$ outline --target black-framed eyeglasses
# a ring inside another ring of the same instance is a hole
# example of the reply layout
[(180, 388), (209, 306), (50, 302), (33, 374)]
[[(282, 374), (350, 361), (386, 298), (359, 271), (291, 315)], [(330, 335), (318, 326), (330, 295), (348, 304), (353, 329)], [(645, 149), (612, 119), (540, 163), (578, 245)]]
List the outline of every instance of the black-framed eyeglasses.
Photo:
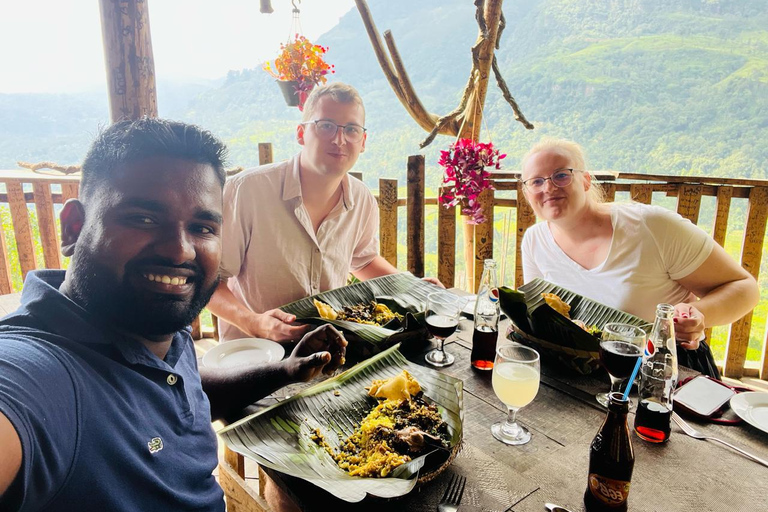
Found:
[(570, 168), (564, 168), (560, 169), (556, 169), (551, 176), (545, 178), (541, 177), (532, 178), (522, 181), (525, 188), (530, 191), (537, 192), (544, 188), (546, 181), (549, 180), (558, 188), (563, 188), (571, 184), (573, 177), (573, 173), (582, 171)]
[(302, 122), (301, 125), (314, 124), (317, 135), (324, 140), (330, 140), (335, 138), (340, 127), (346, 141), (352, 143), (356, 143), (361, 141), (367, 131), (365, 127), (352, 123), (344, 125), (339, 125), (332, 121), (324, 119)]

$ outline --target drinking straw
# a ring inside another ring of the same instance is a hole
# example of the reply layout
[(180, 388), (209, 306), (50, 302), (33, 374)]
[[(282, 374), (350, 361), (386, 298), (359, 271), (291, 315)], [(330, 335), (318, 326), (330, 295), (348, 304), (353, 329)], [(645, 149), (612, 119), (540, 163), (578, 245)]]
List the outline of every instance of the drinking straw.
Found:
[(642, 357), (638, 358), (632, 373), (630, 377), (626, 388), (623, 396), (623, 400), (627, 400), (630, 390), (639, 370), (640, 366), (642, 362)]

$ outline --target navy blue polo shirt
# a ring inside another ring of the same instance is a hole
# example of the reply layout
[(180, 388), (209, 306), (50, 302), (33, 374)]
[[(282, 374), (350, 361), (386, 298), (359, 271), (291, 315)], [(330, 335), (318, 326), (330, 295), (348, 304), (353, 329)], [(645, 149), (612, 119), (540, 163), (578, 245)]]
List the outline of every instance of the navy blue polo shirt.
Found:
[(217, 463), (217, 441), (211, 425), (209, 401), (202, 390), (192, 338), (186, 330), (176, 333), (165, 360), (160, 360), (140, 343), (97, 328), (87, 312), (58, 291), (65, 272), (52, 270), (29, 273), (25, 282), (20, 310), (0, 320), (0, 411), (8, 417), (22, 440), (23, 460), (19, 474), (0, 504), (0, 510), (115, 511), (224, 510), (223, 492), (211, 474)]

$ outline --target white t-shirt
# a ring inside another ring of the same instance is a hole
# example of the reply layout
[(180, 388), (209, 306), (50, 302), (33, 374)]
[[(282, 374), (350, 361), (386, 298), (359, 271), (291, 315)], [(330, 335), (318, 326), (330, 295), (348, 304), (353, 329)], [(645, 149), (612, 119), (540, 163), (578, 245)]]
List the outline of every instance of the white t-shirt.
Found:
[(524, 280), (528, 282), (539, 277), (611, 307), (633, 314), (650, 322), (654, 322), (656, 305), (660, 303), (676, 304), (685, 301), (691, 293), (675, 281), (689, 275), (700, 267), (712, 252), (715, 242), (708, 234), (678, 214), (657, 206), (634, 203), (611, 205), (613, 236), (609, 252), (605, 260), (595, 268), (587, 270), (567, 256), (555, 242), (547, 222), (541, 222), (526, 230), (522, 244)]

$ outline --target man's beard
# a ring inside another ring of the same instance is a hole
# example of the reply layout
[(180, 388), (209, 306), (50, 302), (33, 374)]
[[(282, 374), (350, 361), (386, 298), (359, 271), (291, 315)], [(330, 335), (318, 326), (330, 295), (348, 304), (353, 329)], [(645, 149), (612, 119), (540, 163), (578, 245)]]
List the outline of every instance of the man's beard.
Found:
[[(118, 280), (111, 269), (97, 262), (88, 251), (80, 249), (73, 262), (74, 270), (71, 286), (73, 298), (100, 321), (121, 330), (146, 336), (154, 336), (171, 334), (189, 325), (199, 314), (208, 302), (218, 285), (219, 277), (208, 287), (204, 288), (205, 275), (199, 267), (187, 265), (173, 265), (159, 258), (142, 260), (136, 263), (130, 262), (126, 266), (122, 282)], [(187, 280), (194, 282), (194, 291), (191, 299), (182, 299), (175, 296), (145, 291), (142, 293), (129, 283), (129, 275), (141, 275), (135, 268), (140, 264), (145, 265), (150, 264), (189, 269), (196, 271), (194, 278)]]

